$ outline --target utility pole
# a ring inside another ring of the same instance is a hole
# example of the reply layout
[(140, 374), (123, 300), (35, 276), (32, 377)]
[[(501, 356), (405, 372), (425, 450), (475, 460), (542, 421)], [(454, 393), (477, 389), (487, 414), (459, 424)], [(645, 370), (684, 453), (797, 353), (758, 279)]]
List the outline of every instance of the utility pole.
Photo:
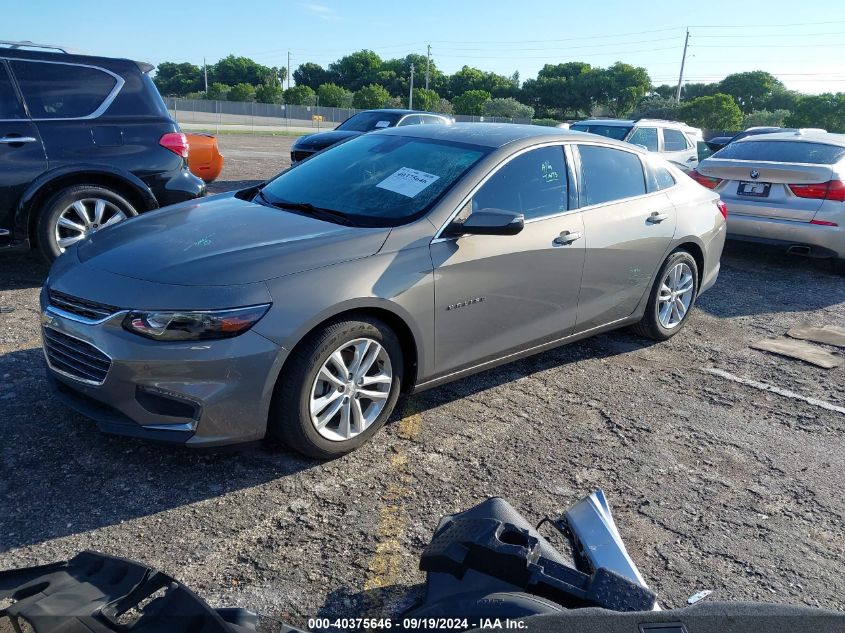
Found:
[(679, 78), (675, 98), (676, 102), (680, 102), (680, 98), (683, 80), (684, 70), (687, 53), (689, 38), (689, 28), (687, 28), (685, 42), (684, 46)]
[(290, 61), (290, 51), (288, 51), (287, 56), (287, 88), (290, 89), (290, 79), (292, 72), (291, 74)]
[(414, 65), (415, 64), (411, 63), (410, 68), (410, 81), (409, 98), (409, 102), (408, 109), (413, 109), (413, 97), (414, 75)]
[(207, 59), (203, 58), (204, 81), (205, 87), (205, 92), (207, 95), (208, 91), (208, 80), (207, 67), (206, 60)]
[(425, 89), (428, 90), (429, 88), (430, 75), (431, 53), (431, 47), (430, 43), (427, 47), (427, 59), (426, 74)]

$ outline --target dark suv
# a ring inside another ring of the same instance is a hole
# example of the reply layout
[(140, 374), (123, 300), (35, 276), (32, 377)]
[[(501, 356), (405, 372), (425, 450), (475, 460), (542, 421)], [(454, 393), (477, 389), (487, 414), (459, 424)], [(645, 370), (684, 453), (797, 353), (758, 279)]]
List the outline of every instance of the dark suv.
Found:
[(69, 54), (61, 49), (39, 50), (31, 43), (0, 42), (0, 251), (38, 247), (49, 261), (58, 256), (64, 249), (98, 229), (151, 209), (205, 195), (205, 184), (187, 169), (188, 141), (170, 116), (148, 73), (154, 67), (135, 61)]

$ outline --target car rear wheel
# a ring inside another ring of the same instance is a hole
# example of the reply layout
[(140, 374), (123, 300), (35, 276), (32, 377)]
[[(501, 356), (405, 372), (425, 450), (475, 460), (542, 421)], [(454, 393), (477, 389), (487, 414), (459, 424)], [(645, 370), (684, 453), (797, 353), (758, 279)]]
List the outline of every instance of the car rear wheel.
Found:
[(334, 458), (356, 449), (376, 433), (393, 411), (401, 388), (403, 361), (401, 346), (397, 337), (387, 325), (375, 318), (361, 317), (360, 319), (339, 321), (324, 327), (308, 336), (294, 351), (281, 376), (274, 403), (270, 428), (272, 434), (292, 448), (308, 456), (323, 459)]
[(641, 321), (632, 327), (633, 331), (642, 336), (656, 340), (666, 340), (672, 337), (681, 329), (688, 318), (697, 296), (698, 288), (698, 271), (695, 259), (686, 251), (680, 250), (672, 253), (664, 263), (656, 279), (648, 300), (648, 305)]
[(52, 261), (70, 247), (96, 231), (118, 223), (138, 214), (130, 202), (114, 191), (97, 185), (77, 185), (60, 190), (49, 199), (41, 210), (38, 227), (38, 240), (41, 251), (48, 261)]

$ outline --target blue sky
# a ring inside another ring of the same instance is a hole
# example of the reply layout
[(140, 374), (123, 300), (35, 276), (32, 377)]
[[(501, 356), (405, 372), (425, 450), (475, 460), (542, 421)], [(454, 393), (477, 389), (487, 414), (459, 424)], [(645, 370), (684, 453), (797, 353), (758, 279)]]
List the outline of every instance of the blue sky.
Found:
[(423, 53), (430, 42), (434, 61), (444, 72), (453, 72), (465, 64), (509, 75), (517, 69), (522, 79), (533, 77), (543, 64), (577, 60), (604, 67), (619, 60), (646, 67), (655, 83), (676, 83), (686, 26), (691, 34), (686, 81), (715, 81), (730, 73), (759, 68), (774, 73), (789, 87), (806, 92), (845, 91), (845, 17), (841, 0), (670, 1), (541, 2), (430, 0), (411, 2), (379, 0), (241, 0), (115, 2), (111, 0), (30, 0), (26, 3), (1, 0), (7, 5), (0, 27), (0, 38), (57, 43), (95, 54), (122, 56), (156, 63), (166, 61), (212, 62), (230, 53), (249, 56), (266, 65), (284, 66), (290, 49), (292, 67), (309, 60), (324, 66), (346, 53), (368, 47), (387, 59), (411, 52)]

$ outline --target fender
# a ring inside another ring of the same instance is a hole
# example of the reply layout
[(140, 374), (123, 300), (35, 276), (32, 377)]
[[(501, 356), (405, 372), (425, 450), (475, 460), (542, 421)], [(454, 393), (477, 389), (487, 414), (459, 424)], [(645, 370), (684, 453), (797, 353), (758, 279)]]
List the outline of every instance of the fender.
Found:
[(57, 180), (70, 176), (104, 176), (118, 179), (135, 191), (138, 196), (144, 203), (144, 207), (139, 211), (147, 211), (159, 208), (157, 200), (149, 187), (139, 178), (130, 172), (110, 165), (79, 163), (55, 168), (43, 173), (32, 182), (21, 197), (15, 213), (15, 233), (21, 240), (28, 240), (29, 234), (29, 225), (32, 202), (38, 194), (44, 187)]

